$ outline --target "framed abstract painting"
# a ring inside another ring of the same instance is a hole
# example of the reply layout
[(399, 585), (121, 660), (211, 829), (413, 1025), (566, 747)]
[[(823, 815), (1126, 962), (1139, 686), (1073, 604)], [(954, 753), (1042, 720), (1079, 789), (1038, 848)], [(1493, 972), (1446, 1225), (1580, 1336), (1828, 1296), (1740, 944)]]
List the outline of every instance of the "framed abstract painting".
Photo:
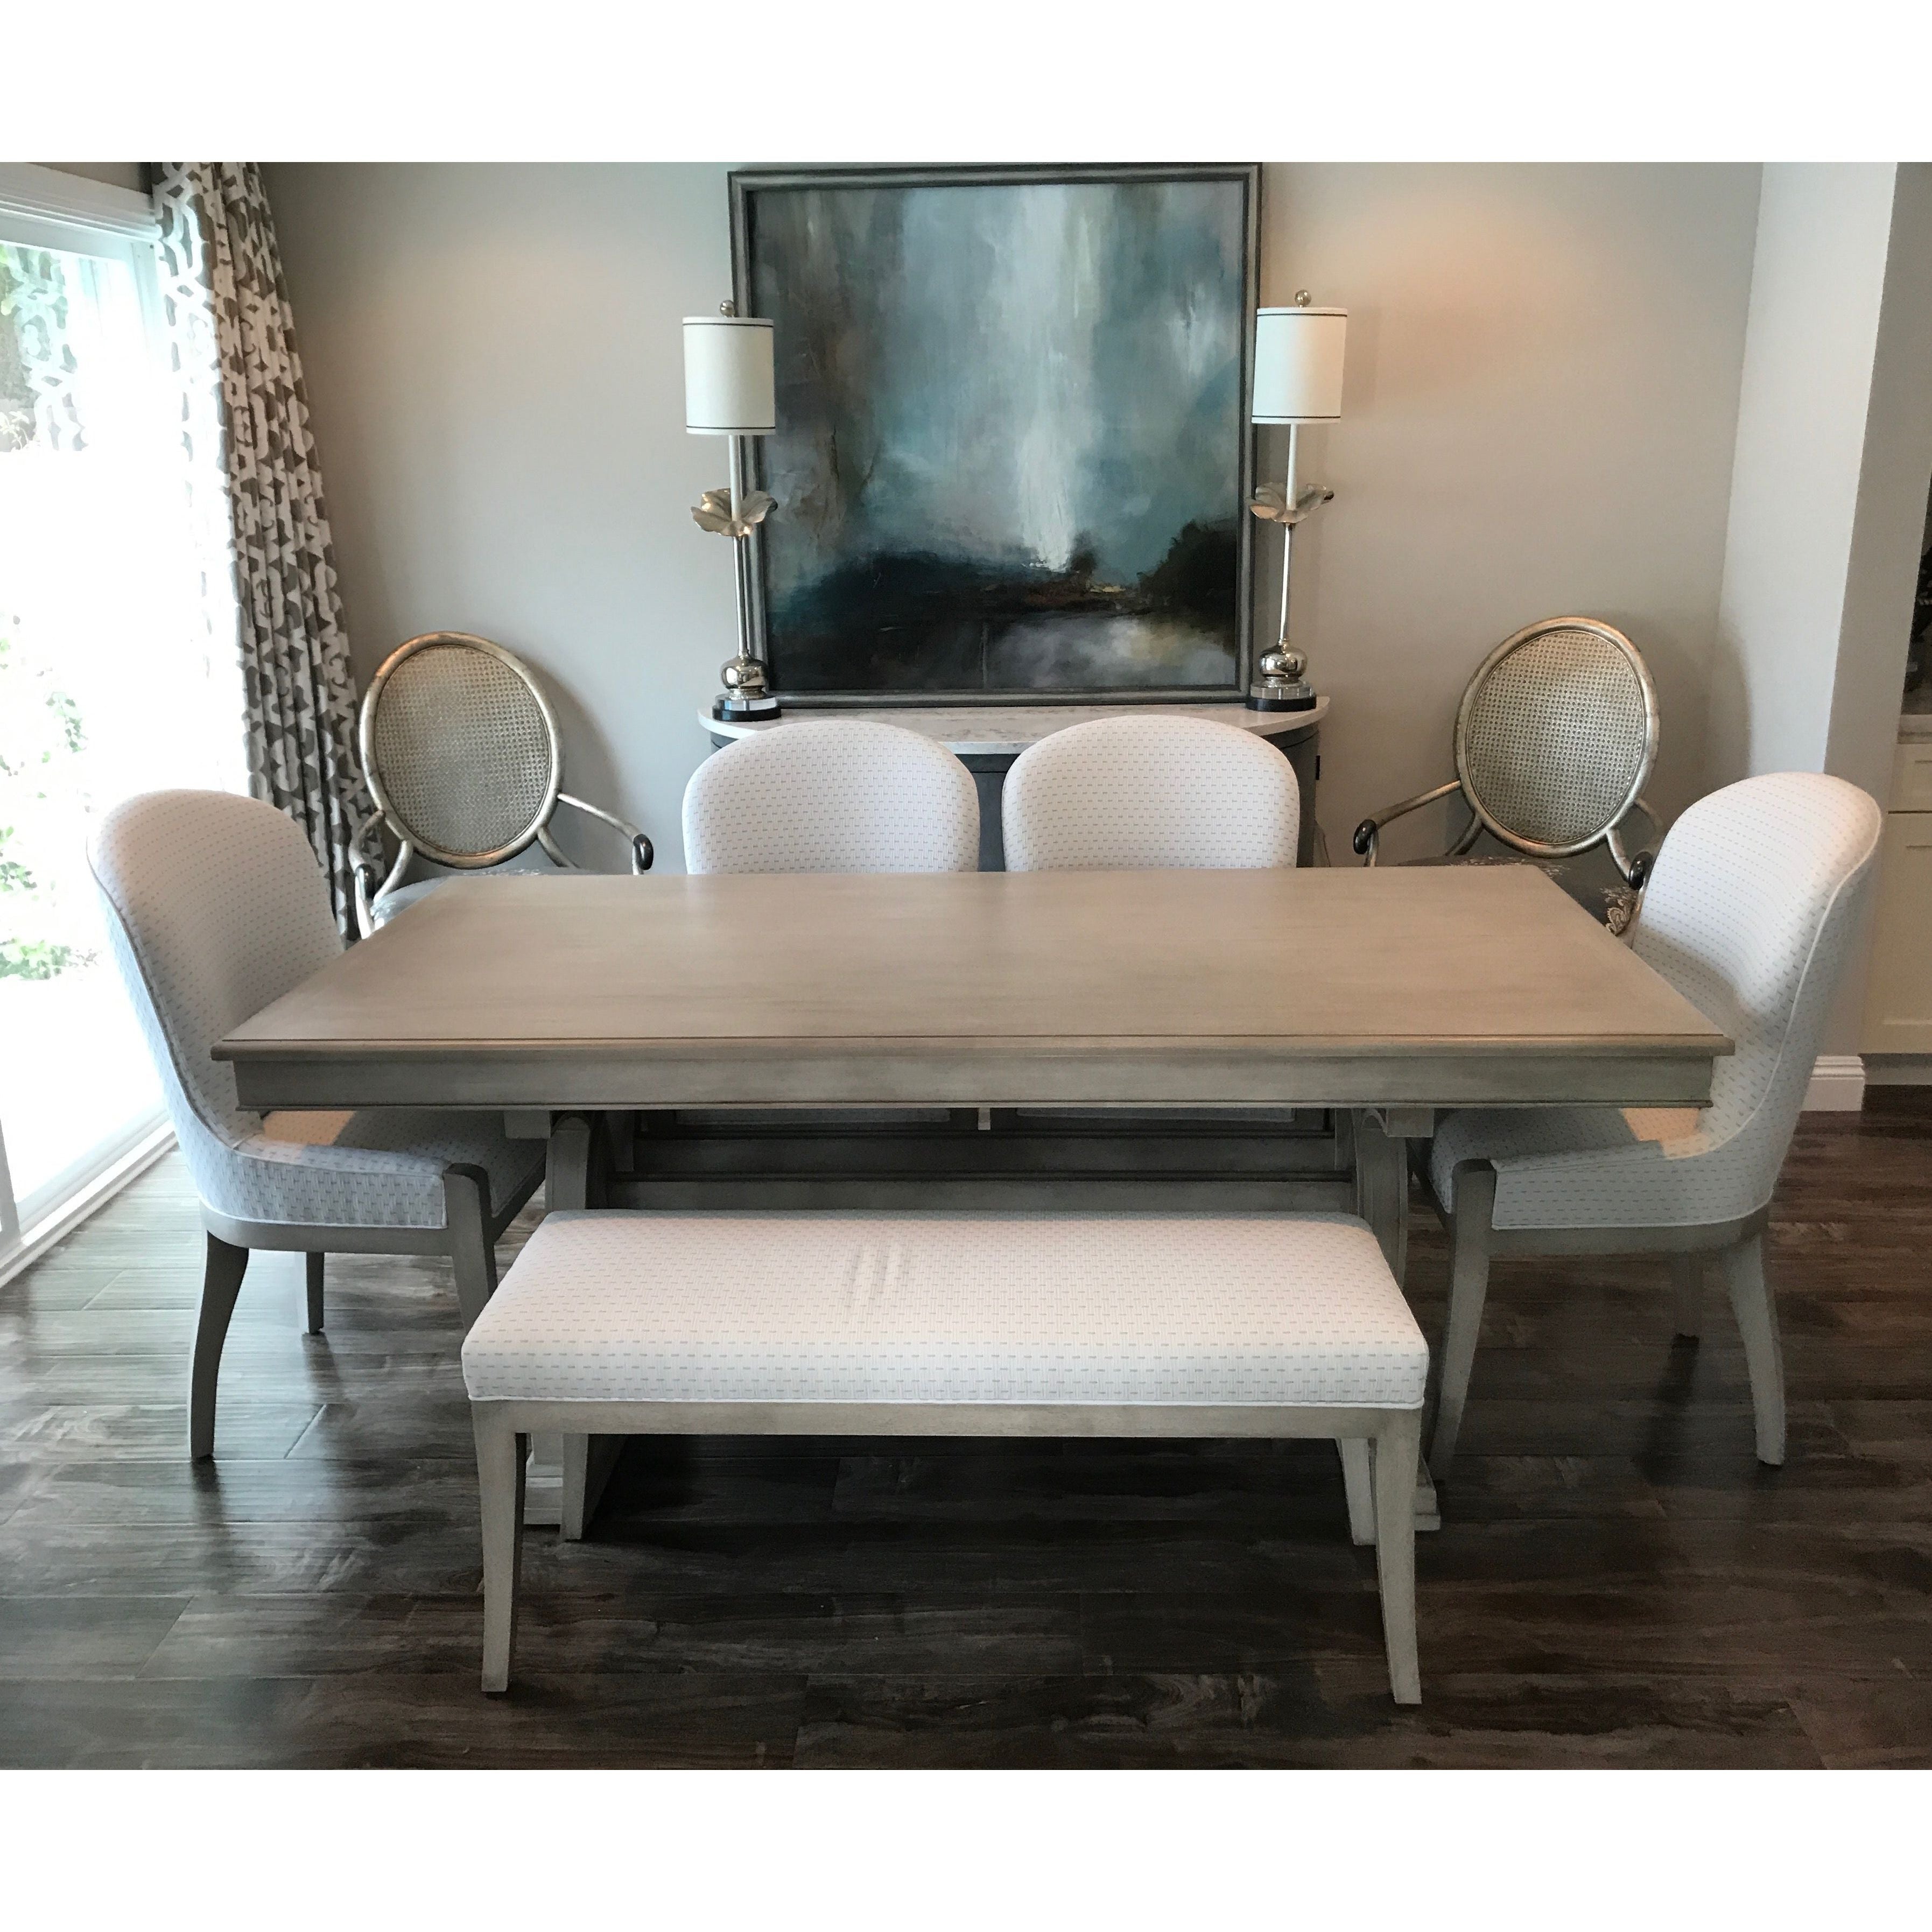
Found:
[(1258, 168), (1244, 166), (745, 170), (730, 176), (735, 301), (739, 311), (775, 324), (778, 429), (757, 444), (758, 483), (777, 498), (752, 553), (753, 607), (775, 687), (789, 704), (1237, 698), (1249, 679), (1251, 439), (1246, 406), (1256, 279)]

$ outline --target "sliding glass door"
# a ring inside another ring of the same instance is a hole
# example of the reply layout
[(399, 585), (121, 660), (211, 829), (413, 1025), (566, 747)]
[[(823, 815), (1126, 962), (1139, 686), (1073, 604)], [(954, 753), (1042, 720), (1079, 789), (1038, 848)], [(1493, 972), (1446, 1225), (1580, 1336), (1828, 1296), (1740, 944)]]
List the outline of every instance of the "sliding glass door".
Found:
[(188, 504), (190, 461), (214, 462), (215, 452), (188, 452), (159, 326), (152, 247), (142, 236), (7, 215), (0, 206), (0, 1252), (55, 1214), (161, 1123), (160, 1089), (110, 952), (86, 860), (87, 839), (106, 812), (131, 793), (168, 786), (242, 788), (242, 700), (230, 605), (210, 615), (206, 594), (227, 596), (221, 562), (201, 556)]

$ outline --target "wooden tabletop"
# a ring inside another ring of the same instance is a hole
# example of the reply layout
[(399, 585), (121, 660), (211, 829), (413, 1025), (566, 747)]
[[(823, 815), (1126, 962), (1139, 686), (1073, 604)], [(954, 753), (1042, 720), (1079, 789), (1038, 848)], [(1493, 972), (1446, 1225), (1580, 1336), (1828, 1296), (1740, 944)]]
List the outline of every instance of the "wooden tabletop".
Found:
[(1686, 1103), (1708, 1099), (1712, 1060), (1731, 1046), (1687, 1001), (1532, 868), (911, 875), (517, 876), (451, 881), (250, 1020), (214, 1049), (234, 1064), (246, 1106), (1173, 1104)]

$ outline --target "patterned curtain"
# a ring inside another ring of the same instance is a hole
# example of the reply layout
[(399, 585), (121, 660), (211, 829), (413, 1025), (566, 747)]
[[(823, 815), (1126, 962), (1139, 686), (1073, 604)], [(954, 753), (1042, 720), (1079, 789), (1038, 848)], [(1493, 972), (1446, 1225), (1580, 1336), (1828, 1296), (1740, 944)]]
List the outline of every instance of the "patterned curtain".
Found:
[(256, 164), (160, 164), (153, 195), (161, 225), (159, 251), (166, 318), (183, 397), (184, 439), (219, 439), (227, 487), (225, 505), (197, 504), (197, 514), (226, 517), (245, 688), (248, 759), (252, 790), (302, 825), (328, 878), (338, 928), (353, 935), (355, 840), (375, 810), (355, 755), (356, 694), (305, 394), (271, 214)]

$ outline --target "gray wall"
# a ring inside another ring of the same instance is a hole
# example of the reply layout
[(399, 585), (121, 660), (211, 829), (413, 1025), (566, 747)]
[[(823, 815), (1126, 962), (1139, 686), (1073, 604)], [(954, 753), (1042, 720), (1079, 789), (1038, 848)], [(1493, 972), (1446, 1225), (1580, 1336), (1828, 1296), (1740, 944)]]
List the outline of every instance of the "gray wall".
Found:
[[(1336, 707), (1325, 735), (1322, 814), (1338, 857), (1361, 813), (1449, 774), (1449, 729), (1462, 683), (1490, 645), (1537, 616), (1582, 611), (1624, 626), (1650, 657), (1664, 693), (1664, 747), (1654, 795), (1674, 810), (1700, 790), (1760, 177), (1752, 167), (1286, 166), (1265, 171), (1263, 299), (1286, 302), (1299, 286), (1353, 311), (1345, 420), (1307, 439), (1306, 474), (1337, 489), (1300, 549), (1294, 628)], [(298, 165), (266, 170), (305, 364), (350, 633), (363, 676), (402, 638), (434, 627), (476, 629), (527, 655), (548, 677), (563, 710), (572, 785), (638, 818), (675, 865), (682, 786), (706, 747), (696, 718), (734, 638), (726, 547), (691, 524), (687, 506), (723, 476), (716, 446), (682, 434), (679, 317), (709, 309), (729, 288), (722, 167)], [(1275, 552), (1264, 538), (1259, 559), (1264, 641)], [(1390, 844), (1395, 853), (1423, 849), (1439, 820)], [(1260, 450), (1264, 472), (1282, 460), (1273, 431)]]
[(303, 357), (352, 646), (362, 680), (406, 636), (439, 628), (476, 631), (526, 656), (545, 675), (564, 723), (568, 787), (639, 822), (658, 844), (661, 865), (681, 866), (678, 812), (685, 781), (707, 746), (696, 719), (736, 641), (728, 544), (698, 530), (688, 511), (703, 490), (726, 481), (720, 444), (683, 431), (680, 321), (730, 292), (724, 169), (663, 166), (272, 166), (266, 171)]
[[(1758, 192), (1756, 166), (1335, 166), (1269, 169), (1264, 200), (1263, 300), (1285, 303), (1299, 287), (1352, 311), (1342, 422), (1306, 438), (1308, 476), (1337, 490), (1299, 542), (1294, 626), (1336, 708), (1325, 731), (1322, 816), (1338, 858), (1348, 827), (1364, 812), (1453, 776), (1449, 746), (1455, 707), (1469, 674), (1492, 645), (1525, 624), (1552, 614), (1592, 614), (1625, 628), (1646, 655), (1660, 686), (1663, 732), (1652, 801), (1672, 814), (1702, 790), (1705, 700), (1717, 614)], [(1393, 856), (1426, 850), (1446, 821), (1432, 811), (1386, 846)], [(1260, 452), (1264, 466), (1285, 459), (1285, 431), (1268, 432)]]
[(104, 184), (144, 194), (150, 191), (150, 170), (148, 164), (136, 162), (110, 163), (70, 162), (40, 164), (57, 171), (95, 181)]

